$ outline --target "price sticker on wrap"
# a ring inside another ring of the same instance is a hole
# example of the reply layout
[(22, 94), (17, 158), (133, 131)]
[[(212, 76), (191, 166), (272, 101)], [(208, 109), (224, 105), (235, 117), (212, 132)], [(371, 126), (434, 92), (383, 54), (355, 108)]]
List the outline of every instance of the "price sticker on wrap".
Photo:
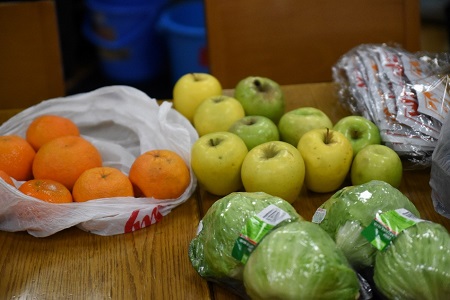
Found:
[(245, 264), (252, 251), (255, 249), (258, 244), (272, 229), (285, 220), (292, 218), (287, 212), (274, 205), (269, 205), (255, 216), (248, 218), (238, 237), (235, 242), (232, 252), (233, 257)]
[(418, 218), (406, 209), (397, 209), (378, 214), (378, 212), (375, 218), (361, 233), (374, 247), (381, 251), (385, 249), (390, 243), (393, 240), (404, 230), (424, 220)]

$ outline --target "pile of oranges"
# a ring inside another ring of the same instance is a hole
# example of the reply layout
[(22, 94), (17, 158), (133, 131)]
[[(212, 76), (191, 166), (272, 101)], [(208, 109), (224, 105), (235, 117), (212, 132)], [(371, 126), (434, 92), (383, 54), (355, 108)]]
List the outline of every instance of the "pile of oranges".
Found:
[(163, 149), (151, 150), (138, 156), (131, 166), (128, 176), (118, 168), (103, 166), (102, 156), (96, 147), (86, 139), (81, 136), (78, 126), (68, 118), (55, 115), (43, 115), (33, 120), (28, 127), (25, 138), (15, 135), (8, 135), (0, 136), (0, 178), (15, 188), (13, 178), (18, 182), (23, 182), (18, 188), (22, 193), (50, 203), (61, 203), (82, 202), (103, 198), (126, 197), (152, 197), (159, 200), (179, 198), (190, 184), (190, 175), (189, 168), (181, 157), (174, 151)]

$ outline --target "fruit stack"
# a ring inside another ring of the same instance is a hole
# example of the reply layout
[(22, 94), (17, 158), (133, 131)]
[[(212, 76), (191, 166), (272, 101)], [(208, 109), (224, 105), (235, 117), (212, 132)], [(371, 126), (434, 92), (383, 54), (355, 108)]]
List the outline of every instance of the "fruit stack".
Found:
[(151, 197), (162, 200), (167, 199), (175, 199), (182, 195), (190, 183), (190, 177), (189, 168), (184, 161), (176, 152), (165, 149), (154, 149), (141, 154), (133, 161), (128, 175), (117, 168), (103, 165), (101, 153), (91, 142), (81, 136), (77, 125), (68, 118), (56, 115), (43, 115), (34, 119), (28, 127), (25, 139), (17, 135), (6, 135), (0, 137), (0, 148), (2, 155), (0, 162), (0, 168), (6, 181), (13, 182), (10, 176), (19, 181), (24, 181), (17, 189), (23, 193), (41, 200), (53, 203), (83, 202), (98, 199), (118, 197), (132, 197), (136, 196)]
[(401, 159), (395, 151), (381, 143), (380, 131), (372, 121), (362, 116), (353, 115), (340, 119), (334, 124), (324, 112), (314, 107), (298, 107), (286, 112), (286, 102), (283, 91), (279, 84), (268, 78), (257, 76), (250, 76), (241, 80), (236, 86), (233, 95), (225, 95), (218, 79), (210, 74), (192, 74), (183, 75), (176, 83), (173, 92), (174, 108), (190, 120), (199, 134), (199, 138), (193, 145), (191, 155), (191, 166), (202, 188), (212, 194), (222, 196), (238, 191), (263, 192), (280, 197), (291, 203), (297, 199), (304, 184), (312, 192), (324, 193), (337, 191), (348, 177), (353, 185), (361, 184), (373, 180), (382, 180), (397, 188), (401, 183), (403, 168)]

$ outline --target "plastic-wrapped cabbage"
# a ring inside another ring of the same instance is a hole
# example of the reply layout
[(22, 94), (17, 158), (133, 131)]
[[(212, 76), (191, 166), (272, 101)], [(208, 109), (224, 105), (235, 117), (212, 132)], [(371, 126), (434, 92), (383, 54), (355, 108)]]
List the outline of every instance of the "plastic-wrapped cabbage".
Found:
[(374, 272), (374, 281), (378, 290), (382, 292), (388, 299), (410, 299), (433, 300), (449, 299), (450, 293), (450, 236), (447, 230), (440, 224), (425, 221), (416, 224), (404, 230), (396, 237), (385, 251), (379, 253), (376, 257)]
[(255, 216), (271, 205), (273, 205), (284, 211), (284, 217), (282, 222), (277, 225), (280, 226), (296, 220), (302, 219), (291, 204), (281, 198), (260, 192), (255, 193), (241, 192), (234, 192), (218, 200), (212, 205), (203, 218), (200, 225), (200, 230), (197, 236), (191, 241), (188, 252), (191, 263), (198, 273), (205, 278), (211, 280), (228, 283), (233, 279), (238, 281), (242, 281), (242, 275), (244, 264), (241, 260), (235, 258), (232, 254), (236, 241), (242, 232), (245, 224)]
[(416, 217), (420, 216), (418, 211), (412, 202), (403, 194), (397, 189), (385, 182), (375, 180), (364, 184), (345, 187), (338, 191), (320, 206), (313, 217), (313, 222), (318, 223), (335, 241), (338, 247), (342, 250), (352, 266), (357, 269), (373, 266), (377, 250), (361, 233), (373, 220), (377, 213), (403, 208), (414, 214)]
[(349, 264), (346, 258), (329, 235), (316, 224), (305, 221), (300, 221), (288, 224), (274, 230), (264, 238), (249, 258), (244, 269), (244, 283), (247, 293), (252, 299), (359, 299), (359, 282), (356, 274)]

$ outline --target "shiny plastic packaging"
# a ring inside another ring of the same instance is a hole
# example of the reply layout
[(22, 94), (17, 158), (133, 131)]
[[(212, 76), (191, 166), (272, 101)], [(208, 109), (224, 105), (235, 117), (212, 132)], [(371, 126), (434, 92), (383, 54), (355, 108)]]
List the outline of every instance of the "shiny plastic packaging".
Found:
[(274, 230), (260, 243), (250, 257), (244, 269), (244, 284), (251, 299), (343, 299), (354, 300), (359, 298), (359, 285), (358, 276), (349, 264), (342, 252), (336, 245), (329, 235), (316, 224), (305, 221), (301, 221), (288, 224)]
[(413, 203), (397, 189), (385, 182), (381, 181), (372, 181), (361, 185), (344, 187), (333, 195), (318, 208), (313, 217), (313, 222), (318, 224), (323, 229), (334, 239), (337, 245), (343, 252), (352, 266), (357, 270), (362, 270), (368, 267), (373, 267), (378, 250), (360, 233), (371, 224), (377, 213), (398, 209), (406, 209), (418, 218), (420, 215)]
[[(110, 86), (98, 89), (91, 92), (47, 100), (29, 108), (14, 116), (0, 126), (0, 135), (9, 135), (14, 134), (24, 137), (28, 126), (35, 117), (46, 114), (55, 114), (69, 118), (79, 127), (81, 135), (93, 144), (101, 153), (104, 166), (116, 167), (127, 174), (135, 158), (142, 153), (154, 149), (167, 149), (177, 152), (190, 166), (190, 151), (193, 143), (199, 138), (191, 123), (173, 108), (170, 102), (163, 102), (160, 106), (155, 99), (149, 97), (144, 93), (134, 88), (126, 86)], [(101, 235), (112, 235), (134, 231), (158, 222), (175, 207), (185, 202), (195, 192), (197, 181), (191, 169), (191, 182), (183, 194), (177, 199), (167, 199), (163, 201), (151, 198), (137, 198), (121, 197), (100, 199), (79, 203), (52, 204), (25, 195), (3, 181), (0, 181), (0, 231), (26, 231), (34, 236), (45, 237), (72, 226), (76, 226), (83, 230)], [(17, 188), (22, 182), (15, 182)]]
[(209, 209), (199, 224), (197, 236), (193, 238), (189, 246), (188, 255), (193, 267), (203, 279), (220, 285), (244, 299), (298, 299), (304, 296), (326, 299), (358, 299), (363, 300), (372, 299), (372, 288), (365, 278), (353, 270), (346, 257), (327, 233), (316, 224), (303, 219), (287, 201), (261, 192), (257, 193), (234, 192), (216, 201)]
[[(271, 215), (280, 221), (276, 227), (302, 218), (291, 204), (283, 199), (260, 192), (261, 193), (234, 192), (216, 201), (207, 212), (199, 225), (197, 236), (192, 240), (189, 246), (189, 258), (195, 270), (205, 279), (223, 284), (239, 294), (245, 294), (242, 289), (242, 274), (245, 262), (242, 249), (247, 246), (241, 242), (250, 241), (250, 236), (252, 232), (265, 233), (274, 226), (261, 221), (256, 215), (271, 207)], [(251, 243), (256, 243), (257, 238), (252, 237)], [(251, 252), (247, 250), (246, 257)], [(236, 251), (240, 254), (237, 258)]]
[(450, 292), (450, 236), (447, 230), (442, 225), (427, 221), (422, 221), (402, 231), (387, 249), (379, 253), (376, 258), (374, 273), (374, 281), (378, 290), (384, 295), (385, 299), (412, 299), (435, 300), (448, 299)]
[(433, 54), (429, 53), (410, 53), (399, 47), (382, 44), (362, 44), (352, 49), (342, 56), (332, 68), (333, 80), (337, 85), (340, 102), (354, 114), (363, 116), (373, 121), (379, 128), (383, 143), (397, 152), (404, 162), (404, 169), (419, 169), (429, 167), (431, 163), (431, 155), (437, 143), (442, 124), (450, 108), (450, 83), (449, 79), (450, 63), (450, 53)]
[(450, 219), (450, 146), (450, 117), (447, 117), (441, 130), (439, 140), (435, 149), (432, 155), (432, 161), (430, 179), (430, 184), (432, 191), (431, 196), (435, 210), (440, 214)]

